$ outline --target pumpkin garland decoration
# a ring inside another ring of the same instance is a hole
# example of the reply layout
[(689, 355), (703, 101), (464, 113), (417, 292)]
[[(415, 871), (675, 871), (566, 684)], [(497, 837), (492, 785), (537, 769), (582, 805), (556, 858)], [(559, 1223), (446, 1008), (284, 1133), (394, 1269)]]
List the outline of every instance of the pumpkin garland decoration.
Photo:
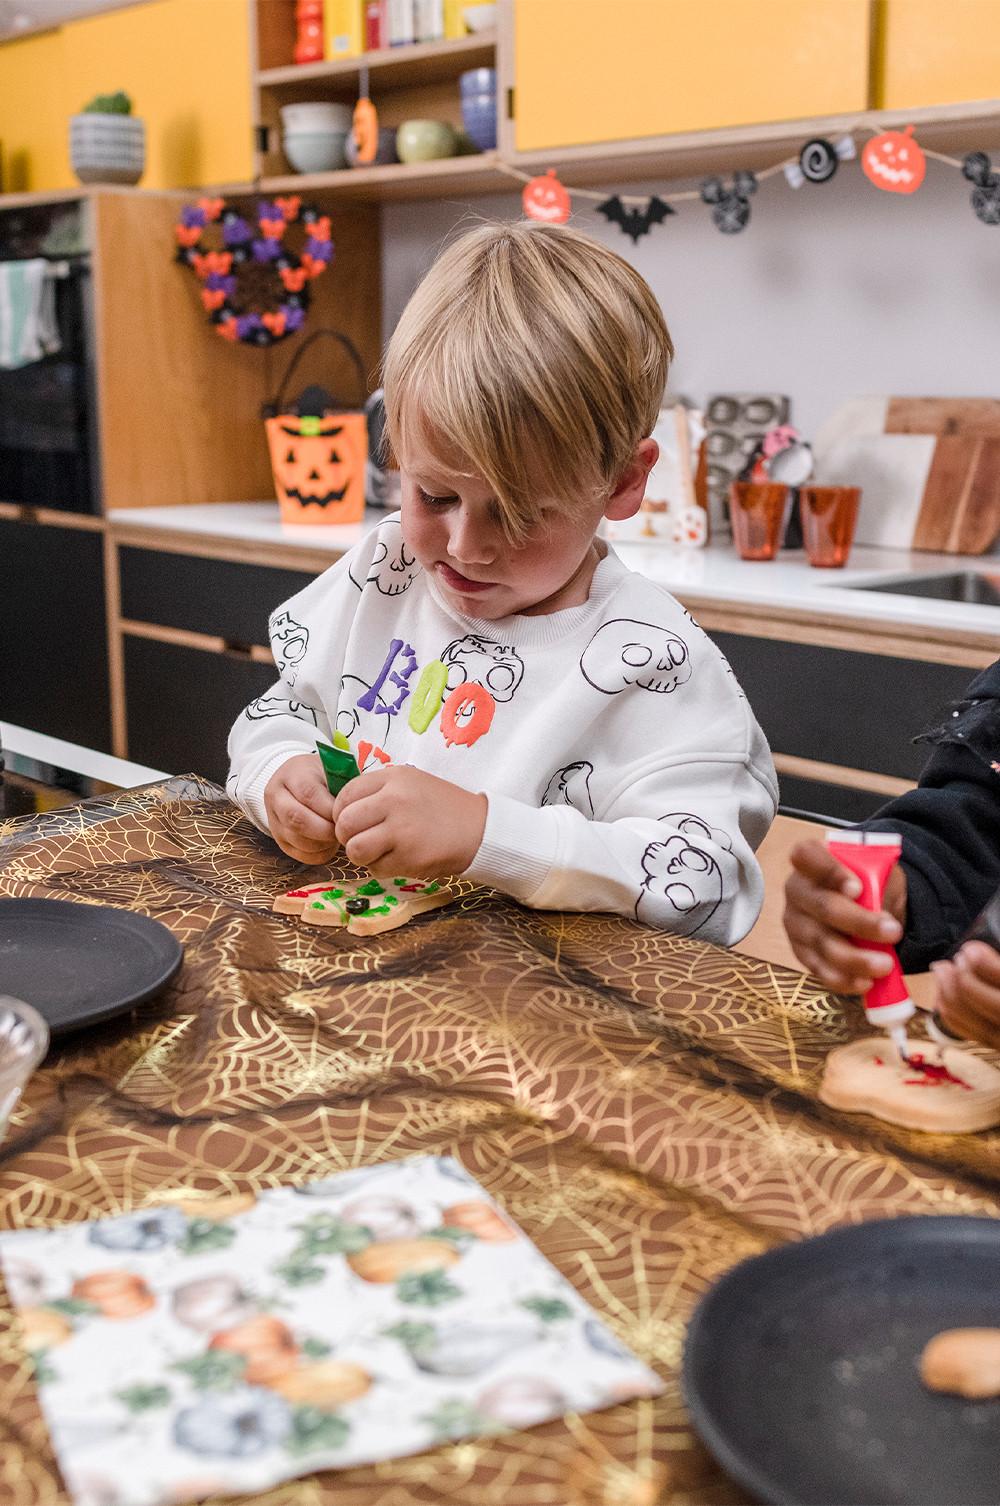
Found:
[[(309, 283), (324, 272), (334, 258), (330, 219), (314, 206), (304, 205), (297, 194), (258, 202), (255, 223), (221, 198), (204, 196), (185, 206), (175, 227), (176, 259), (193, 270), (201, 285), (201, 301), (217, 333), (226, 340), (267, 347), (293, 334), (303, 326), (311, 299)], [(288, 227), (300, 222), (306, 231), (306, 244), (298, 254), (286, 242)], [(221, 228), (221, 246), (209, 247), (205, 235), (213, 224)]]
[(865, 144), (862, 154), (862, 170), (875, 187), (887, 192), (906, 194), (914, 193), (922, 184), (926, 173), (926, 157), (913, 136), (914, 127), (910, 124), (903, 132), (890, 130), (874, 137)]
[(522, 193), (522, 205), (526, 217), (545, 223), (564, 223), (569, 219), (571, 206), (569, 193), (557, 176), (555, 169), (550, 168), (545, 174), (534, 177), (527, 182)]

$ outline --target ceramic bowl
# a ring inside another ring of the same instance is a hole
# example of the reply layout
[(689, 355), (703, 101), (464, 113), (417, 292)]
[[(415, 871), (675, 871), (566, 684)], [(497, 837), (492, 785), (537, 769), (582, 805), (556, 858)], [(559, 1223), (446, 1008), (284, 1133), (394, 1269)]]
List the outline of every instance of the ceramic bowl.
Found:
[(496, 70), (488, 67), (465, 70), (459, 77), (460, 93), (462, 97), (486, 94), (496, 94)]
[(484, 151), (495, 149), (497, 142), (496, 94), (464, 95), (461, 102), (463, 123), (467, 136), (477, 149)]
[(348, 135), (345, 148), (347, 164), (350, 168), (377, 165), (384, 165), (394, 163), (398, 160), (396, 150), (396, 132), (394, 128), (380, 127), (376, 154), (373, 164), (360, 164), (357, 159), (357, 149), (352, 130)]
[(318, 131), (286, 133), (283, 138), (284, 153), (294, 171), (304, 173), (315, 173), (343, 169), (346, 165), (345, 148), (348, 132), (344, 131)]
[(464, 7), (462, 13), (462, 18), (471, 32), (478, 32), (491, 29), (496, 26), (497, 10), (497, 3), (484, 3)]
[(405, 163), (423, 162), (454, 156), (458, 144), (456, 132), (448, 122), (421, 119), (404, 121), (397, 130), (396, 149), (400, 160)]
[(281, 107), (280, 112), (283, 131), (287, 134), (298, 134), (322, 131), (348, 131), (352, 125), (352, 108), (348, 105), (334, 102), (317, 101), (291, 104)]

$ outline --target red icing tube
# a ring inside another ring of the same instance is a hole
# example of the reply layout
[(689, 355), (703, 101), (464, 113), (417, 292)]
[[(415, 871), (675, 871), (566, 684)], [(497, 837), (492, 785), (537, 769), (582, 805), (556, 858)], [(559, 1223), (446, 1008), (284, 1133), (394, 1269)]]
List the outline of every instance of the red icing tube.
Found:
[[(882, 910), (884, 895), (889, 876), (901, 854), (901, 836), (892, 833), (853, 831), (838, 831), (826, 833), (826, 844), (829, 851), (860, 880), (863, 889), (856, 902), (873, 913)], [(873, 1026), (884, 1030), (903, 1025), (915, 1012), (894, 947), (889, 943), (852, 938), (856, 944), (868, 951), (883, 952), (891, 957), (893, 965), (889, 975), (874, 980), (863, 1000), (867, 1018)]]

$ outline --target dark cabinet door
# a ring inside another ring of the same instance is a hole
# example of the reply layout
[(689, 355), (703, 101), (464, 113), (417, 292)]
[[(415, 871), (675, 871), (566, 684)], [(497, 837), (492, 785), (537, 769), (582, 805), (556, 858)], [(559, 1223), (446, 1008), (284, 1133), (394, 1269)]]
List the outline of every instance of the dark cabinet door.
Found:
[(227, 743), (231, 725), (247, 704), (276, 683), (276, 668), (230, 654), (212, 652), (128, 635), (124, 640), (125, 683), (128, 732), (128, 756), (133, 760), (173, 774), (194, 773), (223, 784), (228, 768)]
[(104, 588), (103, 535), (96, 531), (0, 519), (0, 720), (105, 752), (111, 752), (111, 732)]

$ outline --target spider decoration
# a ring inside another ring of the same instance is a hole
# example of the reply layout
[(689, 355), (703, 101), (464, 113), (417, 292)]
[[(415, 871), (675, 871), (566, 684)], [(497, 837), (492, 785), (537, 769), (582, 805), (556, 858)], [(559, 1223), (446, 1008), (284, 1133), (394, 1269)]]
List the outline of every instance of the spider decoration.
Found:
[(964, 157), (962, 167), (963, 176), (975, 185), (971, 195), (971, 204), (976, 215), (985, 225), (1000, 225), (1000, 175), (993, 172), (990, 156), (983, 152), (971, 152)]
[[(302, 207), (298, 195), (258, 202), (255, 224), (221, 198), (204, 197), (184, 207), (175, 229), (178, 261), (192, 268), (201, 283), (201, 300), (217, 333), (225, 339), (265, 347), (293, 334), (303, 326), (310, 301), (309, 282), (324, 272), (334, 256), (330, 219), (313, 206)], [(287, 228), (300, 220), (308, 235), (300, 255), (284, 244)], [(221, 226), (221, 249), (209, 249), (204, 233), (212, 223)]]
[(700, 189), (702, 201), (712, 206), (712, 220), (723, 234), (737, 234), (745, 228), (750, 218), (750, 196), (756, 192), (758, 184), (755, 174), (749, 171), (737, 171), (734, 175), (731, 188), (727, 188), (720, 177), (711, 177), (703, 180)]

